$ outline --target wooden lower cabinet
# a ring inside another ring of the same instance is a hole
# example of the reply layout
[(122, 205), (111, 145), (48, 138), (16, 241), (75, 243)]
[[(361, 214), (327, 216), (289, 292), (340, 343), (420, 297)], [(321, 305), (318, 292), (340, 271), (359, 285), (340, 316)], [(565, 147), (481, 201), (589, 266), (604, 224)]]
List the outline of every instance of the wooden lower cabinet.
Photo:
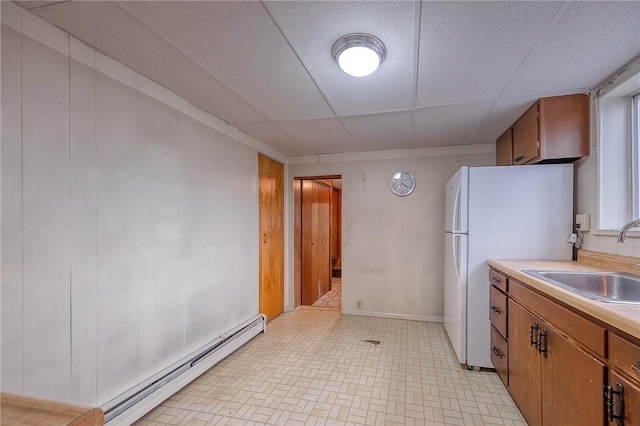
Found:
[(542, 424), (542, 379), (540, 355), (536, 346), (530, 342), (537, 340), (537, 335), (540, 325), (540, 321), (517, 303), (510, 299), (508, 320), (509, 336), (509, 392), (530, 426), (537, 426)]
[(640, 385), (636, 384), (632, 384), (632, 382), (625, 379), (614, 371), (612, 371), (610, 376), (610, 385), (615, 392), (621, 392), (621, 394), (611, 394), (611, 405), (610, 412), (607, 413), (611, 420), (611, 424), (616, 425), (640, 425)]
[(603, 398), (603, 387), (606, 382), (606, 370), (605, 365), (584, 351), (561, 335), (550, 326), (543, 324), (542, 333), (547, 332), (542, 342), (547, 356), (541, 356), (542, 372), (542, 425), (603, 425), (605, 414)]
[(613, 425), (640, 425), (640, 342), (633, 342), (615, 334), (610, 334), (610, 358), (612, 361), (609, 384), (613, 392), (608, 395), (610, 406), (607, 415), (611, 420)]
[(603, 425), (605, 417), (603, 398), (603, 387), (606, 382), (606, 372), (605, 365), (568, 340), (552, 327), (511, 299), (509, 310), (509, 390), (529, 425)]

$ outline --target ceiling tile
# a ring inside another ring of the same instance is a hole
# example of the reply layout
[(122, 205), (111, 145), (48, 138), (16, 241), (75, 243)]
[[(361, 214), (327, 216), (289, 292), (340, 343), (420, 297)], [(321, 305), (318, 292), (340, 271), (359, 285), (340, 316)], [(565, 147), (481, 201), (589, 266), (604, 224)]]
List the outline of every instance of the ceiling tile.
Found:
[(408, 149), (412, 147), (412, 111), (403, 111), (380, 114), (373, 114), (369, 115), (346, 117), (342, 119), (362, 151), (371, 151), (401, 149)]
[(151, 28), (171, 41), (175, 46), (214, 74), (271, 120), (302, 119), (333, 116), (332, 112), (312, 79), (262, 3), (254, 1), (212, 1), (190, 2), (186, 8), (183, 2), (151, 1), (147, 2), (126, 2), (122, 5)]
[(277, 123), (284, 129), (299, 140), (304, 140), (305, 145), (313, 150), (316, 154), (325, 154), (349, 152), (358, 151), (358, 147), (354, 140), (338, 118), (321, 119), (298, 121), (290, 121)]
[(116, 4), (109, 2), (79, 2), (59, 3), (51, 6), (35, 9), (36, 14), (63, 28), (68, 32), (138, 72), (146, 76), (188, 100), (195, 105), (227, 121), (266, 121), (266, 117), (201, 67), (189, 60), (166, 41), (140, 24)]
[(533, 95), (514, 98), (503, 98), (496, 100), (486, 115), (482, 123), (473, 136), (470, 143), (491, 143), (496, 141), (498, 137), (504, 133), (529, 107), (535, 103), (538, 97)]
[(563, 12), (545, 34), (505, 90), (505, 96), (518, 96), (528, 94), (574, 89), (586, 89), (594, 86), (610, 74), (640, 53), (640, 1), (623, 2), (567, 2)]
[(419, 57), (418, 90), (417, 106), (434, 106), (482, 100), (495, 99), (499, 95), (561, 5), (561, 2), (436, 2), (424, 1), (422, 5)]
[(480, 125), (494, 101), (482, 101), (478, 102), (417, 109), (414, 114), (414, 127), (415, 131), (414, 142), (414, 147), (432, 147), (467, 144)]
[[(404, 1), (369, 2), (365, 1), (298, 1), (294, 2), (274, 1), (266, 3), (283, 31), (338, 115), (352, 115), (410, 108), (414, 107), (414, 27), (416, 3)], [(386, 60), (375, 73), (365, 78), (352, 77), (341, 71), (331, 56), (331, 48), (337, 39), (347, 34), (357, 32), (372, 34), (382, 40), (388, 50)]]
[(16, 2), (28, 9), (33, 9), (54, 4), (64, 2), (69, 0), (42, 1), (32, 0), (34, 1), (18, 1)]
[(290, 134), (285, 131), (273, 122), (266, 122), (262, 123), (242, 123), (234, 124), (234, 126), (286, 156), (291, 156), (315, 154), (314, 151), (303, 144)]

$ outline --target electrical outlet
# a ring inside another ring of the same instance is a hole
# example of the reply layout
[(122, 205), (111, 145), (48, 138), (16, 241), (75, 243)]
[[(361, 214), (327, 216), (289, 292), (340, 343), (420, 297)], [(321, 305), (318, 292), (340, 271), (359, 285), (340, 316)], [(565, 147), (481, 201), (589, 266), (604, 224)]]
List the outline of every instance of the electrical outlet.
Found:
[(357, 300), (357, 308), (360, 309), (362, 308), (362, 304), (360, 300)]

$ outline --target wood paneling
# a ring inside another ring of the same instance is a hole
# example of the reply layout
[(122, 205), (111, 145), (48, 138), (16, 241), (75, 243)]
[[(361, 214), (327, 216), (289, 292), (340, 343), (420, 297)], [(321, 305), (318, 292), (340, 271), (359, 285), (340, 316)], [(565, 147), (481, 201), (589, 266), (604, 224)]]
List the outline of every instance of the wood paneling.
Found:
[(302, 304), (311, 305), (329, 290), (331, 277), (330, 262), (330, 205), (330, 187), (318, 182), (309, 180), (302, 180)]
[(331, 259), (333, 268), (341, 269), (341, 202), (342, 194), (341, 190), (334, 187), (332, 187), (331, 194), (331, 221), (330, 225), (331, 229)]
[(259, 154), (258, 159), (259, 193), (259, 235), (260, 239), (259, 260), (259, 312), (264, 314), (268, 321), (276, 317), (284, 311), (284, 176), (283, 165), (273, 161)]
[(295, 179), (293, 184), (294, 224), (294, 308), (296, 308), (302, 304), (301, 294), (302, 278), (302, 181), (298, 179)]

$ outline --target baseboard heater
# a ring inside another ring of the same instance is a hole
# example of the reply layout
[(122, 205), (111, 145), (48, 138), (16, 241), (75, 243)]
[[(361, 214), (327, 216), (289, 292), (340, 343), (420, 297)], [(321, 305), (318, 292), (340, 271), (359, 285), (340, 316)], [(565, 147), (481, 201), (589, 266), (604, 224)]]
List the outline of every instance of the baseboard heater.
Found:
[(266, 328), (266, 318), (260, 314), (235, 328), (162, 372), (103, 406), (106, 425), (129, 425), (135, 422), (172, 395), (247, 342)]

